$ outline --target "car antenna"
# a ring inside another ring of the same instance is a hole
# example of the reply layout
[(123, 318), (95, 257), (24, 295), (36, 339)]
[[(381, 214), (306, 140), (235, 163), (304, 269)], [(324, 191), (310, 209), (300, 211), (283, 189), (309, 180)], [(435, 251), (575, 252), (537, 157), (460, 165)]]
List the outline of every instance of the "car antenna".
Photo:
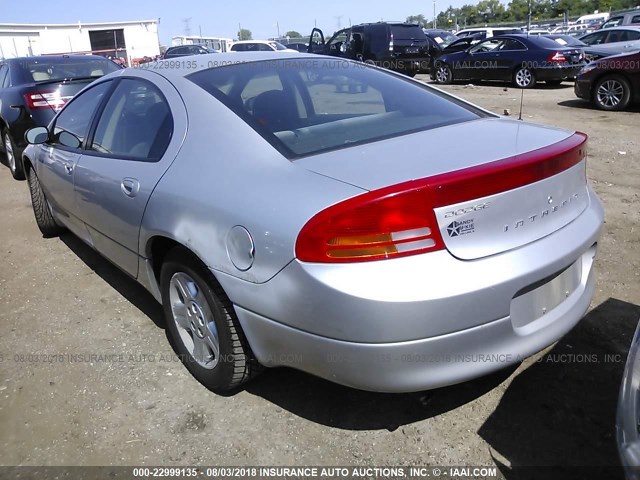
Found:
[(521, 98), (519, 115), (518, 120), (522, 120), (523, 103), (524, 93), (524, 88), (521, 88)]

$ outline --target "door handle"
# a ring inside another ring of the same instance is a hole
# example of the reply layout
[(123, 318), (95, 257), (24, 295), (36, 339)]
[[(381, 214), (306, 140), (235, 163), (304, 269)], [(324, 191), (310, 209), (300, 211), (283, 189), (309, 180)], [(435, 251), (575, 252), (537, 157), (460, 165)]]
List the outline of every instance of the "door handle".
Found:
[(71, 175), (73, 173), (74, 167), (72, 164), (64, 164), (64, 168), (67, 174)]
[(135, 179), (131, 178), (124, 178), (121, 183), (121, 189), (124, 194), (130, 197), (135, 197), (139, 191), (140, 186), (139, 182)]

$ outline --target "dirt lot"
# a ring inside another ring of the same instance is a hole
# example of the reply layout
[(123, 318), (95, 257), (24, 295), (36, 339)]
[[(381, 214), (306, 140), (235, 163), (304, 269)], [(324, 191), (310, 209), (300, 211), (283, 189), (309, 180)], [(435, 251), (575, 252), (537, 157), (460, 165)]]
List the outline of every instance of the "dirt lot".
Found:
[[(165, 337), (161, 310), (150, 295), (70, 234), (51, 240), (42, 239), (34, 222), (26, 182), (13, 182), (7, 169), (0, 168), (0, 463), (6, 465), (196, 465), (499, 465), (505, 478), (516, 478), (509, 465), (617, 465), (614, 423), (618, 390), (628, 346), (640, 315), (640, 110), (620, 113), (600, 112), (575, 99), (571, 83), (553, 88), (544, 87), (524, 93), (524, 120), (582, 130), (590, 135), (589, 177), (605, 204), (607, 219), (597, 262), (597, 291), (589, 314), (570, 334), (552, 348), (517, 367), (469, 383), (433, 391), (399, 395), (374, 394), (347, 389), (289, 369), (269, 370), (239, 393), (229, 397), (218, 396), (202, 388), (178, 362)], [(517, 117), (521, 92), (501, 86), (452, 86), (445, 90), (499, 113), (508, 108)], [(77, 354), (59, 361), (58, 355)]]

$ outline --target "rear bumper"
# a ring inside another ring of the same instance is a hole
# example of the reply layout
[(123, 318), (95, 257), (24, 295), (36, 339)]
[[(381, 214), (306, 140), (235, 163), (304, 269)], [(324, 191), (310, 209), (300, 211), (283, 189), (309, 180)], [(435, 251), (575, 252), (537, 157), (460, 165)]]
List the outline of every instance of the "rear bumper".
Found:
[(552, 80), (562, 80), (568, 78), (574, 78), (580, 71), (585, 64), (580, 64), (576, 66), (566, 67), (558, 67), (540, 68), (536, 69), (537, 79), (541, 81)]
[[(574, 327), (588, 309), (594, 290), (593, 260), (603, 220), (602, 204), (590, 191), (590, 205), (580, 216), (557, 232), (520, 248), (478, 260), (464, 261), (456, 259), (445, 251), (394, 260), (362, 264), (355, 269), (293, 262), (266, 284), (258, 285), (242, 284), (230, 277), (217, 276), (234, 304), (241, 324), (257, 359), (266, 366), (287, 366), (305, 371), (338, 383), (365, 390), (392, 392), (417, 391), (461, 382), (513, 364), (555, 342)], [(562, 271), (580, 271), (566, 293), (562, 282), (523, 307), (514, 298), (525, 298), (522, 292), (553, 281), (548, 279)], [(563, 297), (553, 304), (551, 297), (557, 297), (559, 288)], [(542, 309), (551, 302), (548, 312)]]

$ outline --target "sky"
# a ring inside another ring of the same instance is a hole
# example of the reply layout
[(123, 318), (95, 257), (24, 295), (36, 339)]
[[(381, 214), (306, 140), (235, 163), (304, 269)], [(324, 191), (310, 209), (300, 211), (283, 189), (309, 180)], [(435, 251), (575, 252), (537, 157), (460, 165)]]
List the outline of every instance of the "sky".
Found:
[[(353, 24), (383, 20), (404, 20), (408, 15), (424, 14), (430, 21), (433, 16), (433, 1), (404, 0), (397, 2), (386, 0), (284, 0), (277, 1), (243, 0), (239, 2), (214, 0), (129, 0), (57, 0), (53, 3), (40, 0), (32, 0), (27, 8), (17, 0), (0, 0), (0, 23), (64, 23), (159, 19), (159, 34), (161, 45), (171, 45), (171, 37), (186, 34), (185, 18), (188, 22), (192, 35), (232, 38), (236, 38), (239, 25), (252, 31), (254, 40), (277, 36), (279, 30), (282, 35), (291, 29), (308, 36), (315, 24), (327, 34)], [(458, 7), (474, 0), (437, 0), (437, 13), (451, 5)]]

